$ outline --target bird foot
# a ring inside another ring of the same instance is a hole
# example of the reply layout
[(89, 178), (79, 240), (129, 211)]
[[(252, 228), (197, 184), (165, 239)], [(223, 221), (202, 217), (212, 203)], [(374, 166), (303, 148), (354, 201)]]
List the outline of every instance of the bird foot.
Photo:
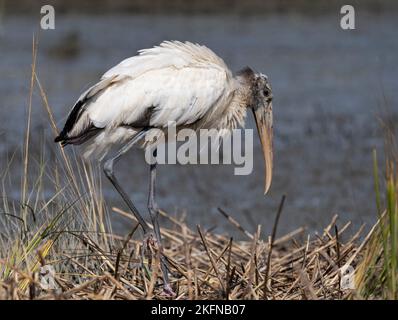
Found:
[[(144, 255), (151, 256), (156, 252), (162, 254), (161, 251), (162, 250), (161, 245), (157, 238), (153, 232), (148, 232), (144, 234), (143, 245), (143, 251)], [(161, 258), (160, 262), (162, 266), (163, 280), (164, 285), (163, 286), (163, 292), (160, 294), (165, 297), (170, 298), (176, 297), (176, 294), (168, 282), (167, 269), (165, 263), (165, 261)]]
[(143, 242), (143, 246), (144, 252), (152, 251), (151, 248), (158, 249), (159, 247), (159, 243), (154, 233), (152, 232), (148, 232), (144, 234)]
[(173, 298), (176, 297), (176, 294), (171, 287), (170, 284), (166, 283), (168, 284), (164, 284), (163, 289), (163, 291), (161, 295), (169, 298)]

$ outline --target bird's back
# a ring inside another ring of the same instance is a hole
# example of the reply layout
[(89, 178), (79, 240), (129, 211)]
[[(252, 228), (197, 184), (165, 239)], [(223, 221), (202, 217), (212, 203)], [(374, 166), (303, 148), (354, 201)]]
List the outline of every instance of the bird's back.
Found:
[(153, 70), (157, 70), (169, 67), (173, 67), (179, 69), (189, 66), (198, 66), (218, 68), (226, 73), (227, 71), (231, 77), (231, 73), (223, 60), (207, 47), (201, 45), (188, 42), (183, 43), (178, 41), (164, 41), (159, 46), (155, 46), (151, 48), (139, 50), (138, 55), (125, 59), (117, 65), (106, 72), (102, 78), (108, 78), (114, 76), (126, 76), (135, 78), (146, 72)]
[[(82, 94), (70, 113), (63, 130), (56, 139), (64, 145), (69, 144), (80, 144), (89, 140), (94, 140), (95, 149), (102, 144), (110, 144), (128, 138), (142, 128), (147, 127), (161, 128), (167, 126), (170, 121), (174, 121), (178, 125), (190, 125), (202, 119), (209, 113), (216, 112), (224, 99), (228, 99), (234, 89), (232, 74), (221, 58), (208, 48), (196, 44), (167, 41), (153, 48), (141, 50), (138, 55), (124, 60), (103, 75), (101, 81)], [(110, 133), (115, 135), (111, 140)]]

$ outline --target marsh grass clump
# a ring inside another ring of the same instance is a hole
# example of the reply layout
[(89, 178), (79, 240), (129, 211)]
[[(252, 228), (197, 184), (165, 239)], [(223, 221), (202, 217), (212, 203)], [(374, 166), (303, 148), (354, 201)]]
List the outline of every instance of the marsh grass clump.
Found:
[(375, 150), (373, 154), (375, 199), (379, 218), (377, 225), (363, 256), (363, 260), (359, 266), (357, 274), (358, 292), (361, 298), (365, 298), (398, 299), (398, 208), (398, 174), (397, 170), (398, 158), (398, 150), (393, 126), (384, 125), (385, 139), (385, 166), (384, 175), (379, 173), (379, 164)]

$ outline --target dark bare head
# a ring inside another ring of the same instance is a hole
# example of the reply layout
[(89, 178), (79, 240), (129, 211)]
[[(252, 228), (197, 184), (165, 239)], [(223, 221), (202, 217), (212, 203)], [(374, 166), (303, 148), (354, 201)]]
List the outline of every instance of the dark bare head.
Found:
[(252, 69), (247, 67), (238, 73), (238, 78), (244, 83), (247, 88), (247, 107), (250, 108), (253, 112), (262, 146), (263, 153), (265, 164), (265, 193), (267, 193), (270, 187), (272, 179), (273, 163), (273, 126), (272, 103), (273, 96), (270, 84), (266, 75), (254, 72)]

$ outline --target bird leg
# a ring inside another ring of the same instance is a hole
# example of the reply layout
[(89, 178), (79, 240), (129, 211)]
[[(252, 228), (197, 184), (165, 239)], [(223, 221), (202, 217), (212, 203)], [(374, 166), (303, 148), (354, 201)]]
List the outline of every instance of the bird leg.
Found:
[[(160, 259), (161, 267), (163, 278), (163, 282), (164, 292), (168, 295), (175, 296), (175, 294), (171, 287), (169, 283), (167, 264), (166, 259), (164, 255), (161, 240), (161, 235), (158, 218), (159, 218), (159, 208), (156, 203), (155, 198), (155, 192), (156, 170), (156, 163), (150, 165), (150, 179), (149, 188), (148, 205), (148, 209), (151, 219), (156, 238), (159, 251), (160, 255)], [(153, 155), (156, 157), (156, 148)]]
[(144, 135), (147, 130), (144, 129), (136, 135), (126, 144), (120, 149), (114, 157), (106, 161), (104, 165), (104, 173), (121, 196), (143, 229), (145, 235), (150, 232), (150, 228), (126, 193), (122, 188), (119, 183), (114, 173), (114, 165), (120, 158), (123, 155)]

